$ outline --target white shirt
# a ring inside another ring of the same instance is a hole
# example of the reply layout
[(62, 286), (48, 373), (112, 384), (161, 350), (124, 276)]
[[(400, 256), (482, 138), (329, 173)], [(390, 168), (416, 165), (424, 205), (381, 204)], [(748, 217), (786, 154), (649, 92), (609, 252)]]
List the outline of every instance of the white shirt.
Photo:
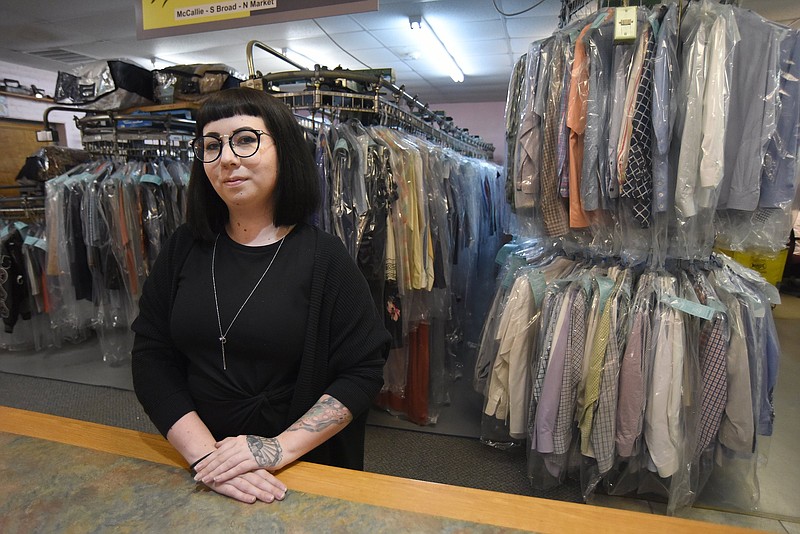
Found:
[[(644, 434), (650, 456), (657, 469), (659, 476), (664, 478), (672, 476), (680, 467), (680, 453), (684, 439), (681, 421), (681, 407), (683, 382), (684, 324), (682, 313), (666, 304), (658, 303), (655, 308), (654, 337), (650, 383), (647, 389), (647, 400), (645, 412)], [(667, 275), (657, 279), (658, 296), (676, 296), (676, 281), (674, 277)]]
[(686, 100), (679, 110), (684, 118), (680, 144), (675, 201), (678, 216), (686, 218), (695, 216), (700, 208), (715, 208), (724, 169), (724, 150), (730, 88), (731, 64), (729, 60), (733, 42), (729, 35), (735, 33), (735, 22), (729, 6), (718, 6), (719, 9), (710, 9), (706, 4), (691, 4), (686, 17), (695, 16), (696, 31), (693, 36), (689, 32), (689, 42), (684, 41), (683, 75), (679, 95)]
[(728, 316), (730, 328), (730, 341), (726, 357), (727, 385), (728, 391), (726, 408), (719, 428), (719, 441), (727, 448), (739, 452), (752, 453), (755, 427), (752, 398), (751, 382), (745, 328), (742, 320), (739, 300), (717, 285), (718, 294), (728, 309)]
[(497, 337), (499, 346), (486, 395), (485, 414), (508, 422), (510, 438), (521, 439), (526, 437), (530, 392), (530, 357), (535, 337), (537, 323), (534, 319), (535, 303), (530, 285), (526, 276), (517, 276), (511, 290), (498, 327)]

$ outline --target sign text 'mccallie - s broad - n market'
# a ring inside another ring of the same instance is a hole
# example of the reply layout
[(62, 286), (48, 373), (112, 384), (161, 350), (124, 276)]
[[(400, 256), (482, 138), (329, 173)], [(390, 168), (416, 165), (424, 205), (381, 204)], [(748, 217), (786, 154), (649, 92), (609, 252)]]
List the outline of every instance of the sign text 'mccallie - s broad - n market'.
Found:
[(248, 12), (252, 10), (265, 9), (272, 9), (277, 7), (277, 0), (251, 0), (240, 2), (227, 2), (210, 4), (188, 8), (181, 8), (175, 9), (175, 20), (180, 20), (224, 14), (238, 12)]
[(137, 37), (143, 39), (263, 25), (276, 23), (356, 13), (378, 10), (378, 0), (218, 0), (134, 0), (136, 9), (137, 25)]

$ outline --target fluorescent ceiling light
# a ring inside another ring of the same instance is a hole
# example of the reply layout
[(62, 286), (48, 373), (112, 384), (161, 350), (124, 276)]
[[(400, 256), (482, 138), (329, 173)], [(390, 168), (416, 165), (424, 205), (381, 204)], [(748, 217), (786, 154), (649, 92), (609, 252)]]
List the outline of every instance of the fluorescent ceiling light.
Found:
[(409, 21), (412, 32), (419, 35), (425, 48), (424, 54), (433, 54), (433, 60), (442, 66), (454, 82), (459, 83), (464, 82), (464, 76), (463, 72), (450, 53), (442, 42), (425, 20), (420, 17), (411, 17)]

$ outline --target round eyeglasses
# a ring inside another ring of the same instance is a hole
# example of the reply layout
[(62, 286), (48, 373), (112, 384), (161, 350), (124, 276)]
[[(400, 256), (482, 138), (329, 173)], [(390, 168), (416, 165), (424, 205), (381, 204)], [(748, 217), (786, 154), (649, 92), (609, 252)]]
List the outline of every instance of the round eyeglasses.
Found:
[(233, 153), (240, 158), (245, 158), (253, 156), (259, 149), (261, 135), (271, 135), (267, 132), (253, 129), (245, 128), (237, 131), (229, 135), (206, 135), (195, 138), (191, 143), (194, 154), (198, 159), (204, 163), (211, 163), (217, 160), (221, 156), (223, 145), (223, 139), (228, 137), (228, 143)]

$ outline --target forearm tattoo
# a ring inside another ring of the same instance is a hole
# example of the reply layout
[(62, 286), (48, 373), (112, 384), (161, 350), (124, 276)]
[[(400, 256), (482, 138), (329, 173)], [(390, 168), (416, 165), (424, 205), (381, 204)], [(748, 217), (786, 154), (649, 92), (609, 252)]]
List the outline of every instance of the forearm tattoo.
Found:
[(265, 468), (275, 467), (282, 460), (282, 449), (279, 442), (276, 438), (266, 438), (253, 435), (247, 435), (247, 443), (250, 450), (259, 466)]
[(352, 415), (348, 409), (341, 403), (333, 397), (328, 398), (318, 401), (309, 411), (288, 429), (288, 431), (294, 431), (303, 430), (311, 432), (318, 432), (332, 425), (346, 425), (353, 419)]

